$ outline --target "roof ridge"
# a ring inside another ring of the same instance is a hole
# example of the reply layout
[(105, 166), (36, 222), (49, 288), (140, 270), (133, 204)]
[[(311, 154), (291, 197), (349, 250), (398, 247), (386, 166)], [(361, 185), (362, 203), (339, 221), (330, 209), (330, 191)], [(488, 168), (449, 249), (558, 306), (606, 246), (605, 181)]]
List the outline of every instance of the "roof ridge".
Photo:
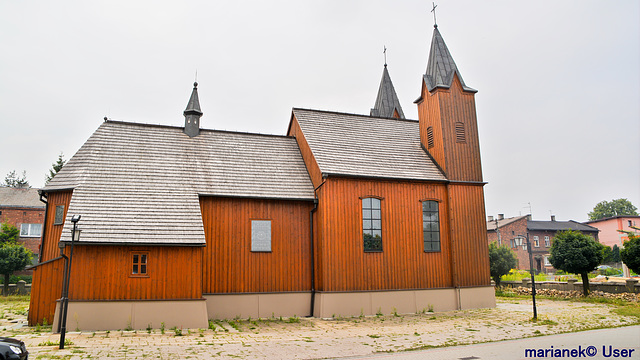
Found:
[[(104, 123), (111, 123), (144, 127), (166, 128), (182, 130), (183, 128), (182, 126), (159, 124), (142, 123), (126, 121), (108, 119)], [(251, 135), (268, 136), (273, 137), (277, 137), (294, 138), (291, 136), (278, 134), (260, 133), (256, 133), (240, 131), (229, 130), (215, 129), (200, 129), (200, 131), (209, 132), (214, 132), (229, 133)]]
[(344, 115), (360, 117), (371, 118), (390, 120), (402, 121), (415, 122), (419, 122), (419, 120), (413, 119), (404, 118), (386, 117), (374, 116), (363, 114), (359, 114), (343, 112), (326, 110), (322, 110), (302, 108), (293, 107), (292, 110), (293, 111), (297, 110), (302, 111), (318, 112), (325, 113), (340, 115)]

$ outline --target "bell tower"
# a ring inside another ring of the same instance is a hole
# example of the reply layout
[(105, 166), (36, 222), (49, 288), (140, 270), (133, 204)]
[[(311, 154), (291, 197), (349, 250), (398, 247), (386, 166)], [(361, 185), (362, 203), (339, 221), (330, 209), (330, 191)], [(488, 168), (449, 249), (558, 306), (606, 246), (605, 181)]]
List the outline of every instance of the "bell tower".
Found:
[(449, 180), (459, 181), (482, 182), (482, 175), (475, 102), (475, 96), (476, 90), (467, 86), (464, 81), (436, 25), (434, 29), (426, 72), (423, 77), (421, 87), (421, 95), (415, 102), (418, 107), (419, 126), (421, 143), (424, 149), (428, 151), (442, 169)]
[(187, 106), (183, 113), (185, 117), (185, 122), (184, 133), (191, 137), (199, 136), (200, 125), (199, 127), (200, 118), (203, 114), (200, 108), (198, 93), (197, 89), (198, 83), (194, 81), (194, 86)]

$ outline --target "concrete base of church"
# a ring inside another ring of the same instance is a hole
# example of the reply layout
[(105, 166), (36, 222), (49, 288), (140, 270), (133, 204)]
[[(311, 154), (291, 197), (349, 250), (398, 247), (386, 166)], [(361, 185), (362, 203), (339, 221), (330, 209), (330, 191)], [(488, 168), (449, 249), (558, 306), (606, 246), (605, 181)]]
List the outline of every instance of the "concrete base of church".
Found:
[[(208, 321), (206, 303), (205, 299), (195, 299), (193, 300), (140, 300), (130, 301), (126, 300), (120, 301), (70, 301), (68, 306), (66, 327), (67, 331), (112, 330), (122, 330), (129, 329), (142, 330), (148, 327), (159, 328), (163, 322), (166, 329), (174, 327), (181, 328), (208, 328)], [(60, 300), (56, 305), (53, 326), (53, 330), (57, 332), (60, 313)]]
[(315, 296), (314, 317), (327, 318), (338, 316), (374, 315), (380, 313), (387, 315), (397, 312), (402, 314), (423, 312), (432, 310), (437, 312), (473, 308), (487, 308), (496, 306), (493, 286), (486, 286), (482, 287), (454, 288), (415, 290), (340, 292), (318, 292)]
[(253, 318), (286, 317), (297, 316), (302, 317), (310, 315), (311, 307), (311, 292), (291, 292), (289, 293), (260, 293), (238, 294), (206, 294), (202, 296), (206, 299), (209, 319), (231, 319), (236, 317), (243, 318)]

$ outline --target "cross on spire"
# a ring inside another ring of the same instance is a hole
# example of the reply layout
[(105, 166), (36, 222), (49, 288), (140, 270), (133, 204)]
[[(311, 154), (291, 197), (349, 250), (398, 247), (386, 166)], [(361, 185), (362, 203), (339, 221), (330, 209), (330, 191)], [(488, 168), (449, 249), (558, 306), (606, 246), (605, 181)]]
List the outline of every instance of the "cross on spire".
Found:
[(384, 65), (386, 68), (387, 64), (386, 53), (387, 49), (385, 45), (384, 48), (383, 52), (384, 56)]
[(433, 3), (432, 1), (433, 7), (431, 10), (432, 14), (433, 12), (434, 20), (434, 28), (437, 28), (436, 13), (435, 11), (437, 6), (434, 1)]

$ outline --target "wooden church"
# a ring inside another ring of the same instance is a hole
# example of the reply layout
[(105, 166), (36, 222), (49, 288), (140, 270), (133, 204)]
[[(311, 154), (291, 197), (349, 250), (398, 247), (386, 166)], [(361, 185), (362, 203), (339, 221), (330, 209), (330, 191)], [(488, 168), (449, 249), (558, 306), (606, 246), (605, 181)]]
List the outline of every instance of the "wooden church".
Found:
[(162, 126), (106, 120), (41, 192), (47, 208), (40, 262), (35, 268), (29, 316), (30, 325), (46, 321), (58, 328), (63, 277), (72, 239), (72, 215), (81, 215), (70, 273), (67, 328), (80, 330), (168, 327), (206, 328), (208, 318), (299, 316), (325, 317), (398, 312), (413, 313), (431, 308), (437, 311), (495, 306), (494, 291), (490, 283), (482, 175), (474, 95), (476, 91), (466, 85), (436, 26), (433, 35), (426, 73), (422, 76), (420, 97), (416, 101), (420, 120), (406, 120), (385, 65), (377, 98), (370, 116), (293, 108), (286, 136), (200, 129), (201, 112), (196, 83), (184, 113), (185, 127)]

